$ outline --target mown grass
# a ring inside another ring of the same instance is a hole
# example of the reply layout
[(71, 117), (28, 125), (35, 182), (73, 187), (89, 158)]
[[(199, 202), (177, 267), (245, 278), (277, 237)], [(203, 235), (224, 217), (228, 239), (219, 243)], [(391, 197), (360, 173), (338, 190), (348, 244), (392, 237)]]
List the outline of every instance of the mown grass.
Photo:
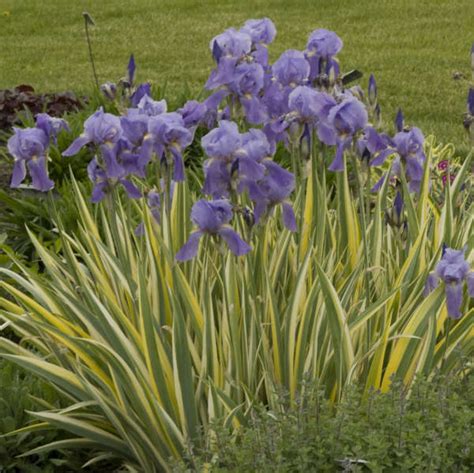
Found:
[[(186, 84), (194, 91), (200, 91), (212, 65), (208, 47), (209, 40), (227, 27), (240, 25), (246, 18), (268, 16), (275, 22), (279, 33), (270, 53), (274, 59), (286, 48), (304, 48), (308, 34), (315, 28), (322, 27), (335, 30), (344, 39), (344, 49), (340, 56), (344, 69), (358, 68), (364, 72), (366, 82), (370, 71), (376, 75), (385, 119), (391, 121), (397, 107), (402, 107), (409, 123), (417, 124), (427, 133), (436, 133), (441, 140), (461, 143), (464, 138), (460, 115), (465, 111), (466, 88), (469, 77), (469, 50), (474, 38), (474, 10), (471, 0), (378, 0), (313, 0), (209, 0), (200, 2), (187, 0), (103, 0), (99, 1), (89, 0), (2, 0), (0, 4), (0, 39), (2, 46), (2, 61), (0, 73), (0, 88), (11, 87), (20, 83), (30, 83), (41, 91), (55, 91), (67, 89), (83, 92), (91, 91), (92, 79), (83, 29), (82, 11), (88, 10), (97, 23), (91, 32), (100, 81), (117, 80), (123, 73), (129, 54), (135, 52), (140, 79), (149, 79), (157, 85), (167, 82), (169, 94), (181, 92)], [(454, 72), (461, 72), (464, 78), (453, 80)]]

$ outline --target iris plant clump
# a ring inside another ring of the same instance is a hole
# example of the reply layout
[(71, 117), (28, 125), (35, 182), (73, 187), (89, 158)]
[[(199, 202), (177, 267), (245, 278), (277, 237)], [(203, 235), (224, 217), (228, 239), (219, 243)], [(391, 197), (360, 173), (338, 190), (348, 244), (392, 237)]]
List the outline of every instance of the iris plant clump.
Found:
[[(65, 395), (67, 408), (59, 410), (44, 402), (30, 431), (57, 426), (74, 435), (31, 452), (86, 446), (92, 463), (118, 457), (124, 470), (142, 472), (172, 471), (168, 458), (180, 458), (185, 450), (203, 447), (202, 431), (223, 418), (227, 429), (242, 429), (257, 402), (283, 414), (276, 395), (282, 387), (290, 404), (298, 406), (299, 392), (314, 383), (333, 404), (341, 401), (346, 387), (357, 383), (370, 403), (372, 389), (387, 391), (396, 375), (408, 388), (417, 374), (464, 377), (472, 368), (472, 300), (474, 282), (471, 259), (474, 222), (472, 210), (471, 153), (464, 161), (454, 158), (453, 145), (440, 145), (407, 122), (399, 110), (393, 130), (383, 124), (375, 78), (370, 76), (366, 90), (349, 82), (355, 75), (342, 72), (337, 56), (344, 45), (336, 33), (323, 29), (312, 31), (303, 50), (289, 49), (271, 64), (267, 50), (277, 34), (274, 24), (267, 18), (247, 21), (240, 29), (231, 28), (211, 39), (210, 50), (215, 63), (205, 86), (209, 95), (202, 100), (191, 99), (175, 110), (152, 96), (150, 84), (135, 83), (136, 61), (131, 56), (124, 80), (102, 86), (106, 103), (83, 122), (83, 132), (63, 151), (64, 159), (78, 153), (88, 158), (88, 174), (93, 185), (90, 197), (73, 178), (70, 183), (78, 224), (72, 233), (51, 199), (47, 199), (60, 245), (49, 245), (30, 231), (43, 273), (16, 259), (12, 269), (0, 268), (0, 287), (9, 297), (0, 297), (0, 325), (8, 325), (29, 343), (17, 344), (0, 336), (0, 355), (43, 377)], [(34, 189), (45, 192), (54, 186), (47, 173), (48, 151), (65, 122), (39, 114), (34, 128), (16, 129), (7, 146), (15, 159), (12, 186), (18, 186), (29, 172)], [(397, 443), (402, 442), (403, 409), (397, 419)], [(185, 166), (192, 152), (193, 166)]]
[[(310, 33), (304, 50), (288, 49), (271, 65), (267, 49), (276, 37), (276, 28), (269, 18), (248, 20), (240, 29), (230, 28), (210, 40), (210, 51), (216, 64), (204, 86), (211, 94), (203, 101), (190, 100), (176, 111), (168, 111), (166, 100), (156, 101), (152, 98), (150, 83), (135, 84), (136, 63), (132, 54), (125, 77), (117, 84), (107, 83), (100, 87), (105, 96), (116, 103), (121, 115), (106, 113), (102, 107), (85, 121), (83, 133), (63, 152), (63, 156), (75, 156), (85, 145), (92, 151), (87, 173), (93, 184), (91, 202), (100, 202), (120, 185), (133, 200), (144, 196), (156, 221), (161, 221), (163, 208), (172, 201), (172, 187), (185, 179), (185, 152), (194, 140), (197, 127), (205, 131), (200, 143), (204, 153), (202, 193), (211, 200), (200, 200), (192, 207), (191, 220), (198, 228), (175, 257), (179, 262), (196, 256), (198, 240), (205, 234), (224, 240), (235, 255), (244, 255), (251, 248), (229, 225), (233, 221), (242, 228), (243, 222), (251, 227), (264, 225), (277, 209), (281, 210), (283, 225), (294, 233), (299, 228), (290, 198), (308, 176), (307, 169), (312, 160), (321, 164), (330, 172), (340, 173), (346, 171), (346, 156), (357, 157), (351, 163), (351, 172), (357, 175), (368, 168), (368, 177), (363, 179), (365, 187), (377, 193), (387, 180), (394, 189), (393, 222), (403, 222), (404, 199), (401, 182), (406, 182), (409, 193), (420, 194), (426, 161), (424, 135), (419, 128), (406, 126), (400, 109), (395, 120), (396, 133), (392, 136), (381, 129), (380, 107), (377, 101), (377, 86), (374, 76), (370, 76), (367, 94), (358, 86), (345, 88), (337, 56), (344, 44), (335, 32), (320, 28)], [(25, 179), (28, 168), (34, 189), (48, 192), (54, 185), (47, 174), (47, 148), (61, 129), (67, 129), (66, 122), (40, 114), (35, 128), (15, 131), (7, 146), (15, 159), (12, 186), (16, 187)], [(446, 284), (450, 315), (458, 316), (459, 288), (440, 268), (435, 272)], [(275, 159), (276, 152), (285, 148), (291, 152), (293, 166), (291, 172)], [(473, 115), (474, 95), (470, 89), (468, 100), (468, 118)], [(145, 182), (151, 173), (157, 181), (150, 188)], [(359, 200), (364, 198), (363, 190), (359, 188)], [(364, 205), (360, 211), (365, 222)], [(143, 223), (137, 232), (144, 233)], [(322, 158), (316, 150), (324, 150)]]

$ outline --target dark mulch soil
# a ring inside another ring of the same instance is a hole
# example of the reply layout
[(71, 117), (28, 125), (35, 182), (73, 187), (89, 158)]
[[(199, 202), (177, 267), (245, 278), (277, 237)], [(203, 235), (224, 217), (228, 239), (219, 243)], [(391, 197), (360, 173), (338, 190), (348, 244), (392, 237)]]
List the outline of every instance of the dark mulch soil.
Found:
[(35, 93), (34, 88), (28, 85), (20, 85), (14, 88), (0, 90), (0, 130), (6, 131), (10, 131), (11, 127), (19, 123), (18, 114), (26, 109), (33, 115), (40, 113), (47, 113), (55, 117), (61, 117), (67, 112), (76, 111), (81, 109), (86, 99), (77, 97), (74, 93), (69, 91), (58, 93), (49, 93), (41, 94)]

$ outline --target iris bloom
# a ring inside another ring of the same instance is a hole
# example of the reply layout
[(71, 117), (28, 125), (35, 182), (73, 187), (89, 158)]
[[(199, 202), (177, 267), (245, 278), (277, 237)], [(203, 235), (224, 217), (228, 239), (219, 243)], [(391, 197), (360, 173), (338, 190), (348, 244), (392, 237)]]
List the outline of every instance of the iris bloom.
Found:
[(261, 130), (253, 129), (243, 135), (239, 133), (237, 125), (233, 122), (227, 121), (221, 121), (218, 127), (203, 137), (201, 143), (204, 150), (209, 157), (204, 164), (205, 180), (203, 188), (203, 192), (216, 198), (229, 196), (233, 180), (237, 181), (237, 192), (242, 192), (249, 180), (255, 181), (263, 177), (265, 169), (259, 162), (270, 153), (270, 144)]
[(312, 81), (322, 73), (329, 74), (331, 68), (335, 70), (337, 75), (339, 72), (339, 67), (337, 61), (332, 58), (342, 49), (343, 42), (335, 32), (324, 29), (318, 29), (311, 33), (308, 40), (306, 50), (306, 57), (311, 67), (310, 74), (310, 80)]
[(111, 144), (116, 143), (120, 140), (122, 133), (120, 118), (114, 115), (104, 112), (102, 106), (100, 109), (87, 119), (84, 123), (84, 132), (63, 152), (63, 156), (72, 156), (76, 154), (88, 143), (93, 143), (98, 146), (104, 144)]
[(266, 66), (268, 63), (268, 46), (274, 39), (276, 35), (276, 30), (275, 26), (271, 20), (267, 18), (261, 19), (251, 19), (245, 22), (244, 26), (239, 30), (243, 33), (245, 33), (251, 37), (252, 41), (252, 50), (251, 54), (259, 64)]
[(253, 63), (244, 63), (238, 65), (235, 69), (233, 82), (230, 86), (231, 90), (237, 95), (239, 101), (243, 107), (247, 121), (252, 124), (259, 124), (264, 122), (268, 117), (265, 107), (260, 98), (259, 94), (264, 85), (264, 71), (263, 66), (255, 62)]
[(468, 263), (465, 259), (465, 249), (461, 250), (456, 250), (449, 248), (445, 248), (442, 258), (438, 263), (434, 272), (429, 274), (425, 287), (425, 296), (439, 285), (439, 279), (444, 283), (445, 287), (446, 300), (449, 318), (458, 319), (461, 317), (460, 308), (462, 304), (464, 282), (467, 282), (468, 293), (470, 297), (474, 297), (474, 272), (470, 271), (470, 267)]
[(129, 197), (135, 199), (141, 197), (141, 193), (137, 187), (128, 179), (128, 173), (126, 169), (118, 163), (115, 148), (105, 147), (102, 150), (102, 163), (100, 163), (96, 157), (91, 160), (87, 168), (88, 176), (94, 185), (91, 197), (91, 202), (96, 203), (100, 202), (116, 185), (121, 184), (125, 189)]
[(14, 127), (14, 133), (9, 139), (7, 145), (9, 153), (15, 158), (11, 183), (11, 187), (15, 188), (19, 187), (26, 177), (27, 168), (31, 177), (32, 188), (44, 192), (54, 188), (54, 182), (49, 179), (47, 168), (47, 151), (49, 144), (49, 139), (46, 133), (42, 129), (34, 128), (19, 129)]
[(306, 83), (310, 72), (310, 66), (303, 53), (300, 51), (290, 49), (282, 53), (278, 60), (273, 64), (272, 68), (273, 76), (281, 85), (295, 87), (298, 85), (302, 85)]
[(254, 201), (255, 205), (254, 213), (255, 223), (258, 223), (263, 216), (267, 216), (271, 214), (276, 206), (281, 205), (282, 209), (282, 216), (284, 225), (291, 231), (296, 231), (296, 219), (291, 205), (288, 200), (289, 196), (293, 191), (295, 187), (295, 180), (294, 175), (271, 160), (264, 160), (262, 163), (265, 168), (265, 176), (260, 180), (255, 183), (250, 183), (249, 188), (249, 196)]
[(318, 135), (322, 142), (327, 145), (337, 145), (336, 155), (333, 161), (329, 167), (330, 171), (342, 171), (344, 167), (343, 153), (345, 148), (350, 145), (355, 134), (367, 125), (368, 117), (367, 111), (362, 103), (352, 96), (348, 96), (340, 103), (330, 108), (327, 114), (327, 119), (321, 121), (318, 127)]
[(191, 212), (191, 219), (198, 228), (190, 236), (187, 242), (179, 251), (176, 255), (177, 261), (186, 261), (196, 256), (198, 251), (199, 242), (202, 236), (209, 235), (222, 238), (227, 244), (229, 248), (236, 256), (240, 256), (249, 252), (251, 248), (228, 224), (233, 216), (233, 212), (231, 204), (226, 200), (221, 199), (212, 201), (200, 200), (193, 205)]
[(56, 144), (57, 140), (57, 136), (61, 130), (70, 131), (70, 129), (66, 121), (62, 119), (58, 118), (52, 117), (46, 113), (41, 113), (36, 116), (35, 120), (36, 124), (36, 128), (43, 130), (48, 137), (48, 139)]
[(148, 132), (144, 139), (142, 147), (142, 158), (146, 161), (150, 161), (153, 151), (160, 161), (166, 152), (167, 161), (172, 161), (174, 165), (174, 180), (178, 182), (185, 180), (184, 171), (183, 150), (190, 145), (193, 139), (193, 134), (185, 126), (182, 116), (178, 113), (174, 112), (170, 112), (151, 117), (148, 123)]
[(237, 31), (232, 27), (211, 40), (210, 44), (210, 48), (217, 66), (211, 73), (205, 87), (208, 89), (214, 89), (218, 87), (232, 82), (235, 68), (242, 57), (247, 55), (251, 52), (252, 41), (251, 37), (246, 33)]

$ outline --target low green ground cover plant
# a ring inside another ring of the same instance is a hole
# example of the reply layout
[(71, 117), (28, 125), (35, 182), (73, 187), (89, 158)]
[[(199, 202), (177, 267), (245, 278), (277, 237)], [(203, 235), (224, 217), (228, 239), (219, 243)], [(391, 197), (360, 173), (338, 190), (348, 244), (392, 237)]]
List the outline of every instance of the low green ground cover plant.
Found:
[[(40, 237), (31, 224), (28, 233), (37, 263), (33, 267), (6, 244), (2, 248), (13, 266), (2, 269), (1, 323), (17, 337), (0, 337), (0, 356), (45, 379), (67, 400), (66, 406), (48, 406), (31, 414), (36, 421), (20, 432), (38, 432), (52, 427), (69, 433), (67, 438), (36, 447), (29, 453), (78, 448), (89, 453), (88, 467), (114, 461), (129, 471), (170, 471), (191, 445), (204, 456), (186, 456), (190, 468), (208, 456), (206, 434), (214, 426), (231, 430), (229, 440), (240, 432), (258, 435), (251, 422), (255, 406), (264, 405), (269, 412), (284, 412), (280, 391), (287, 394), (290, 418), (300, 402), (302, 383), (320, 383), (313, 402), (323, 393), (329, 403), (351, 410), (351, 385), (359, 386), (359, 397), (368, 403), (376, 391), (388, 392), (394, 376), (401, 381), (396, 389), (414, 391), (413, 381), (419, 374), (432, 383), (436, 376), (466, 384), (472, 367), (474, 274), (471, 262), (473, 247), (472, 153), (460, 158), (452, 145), (442, 145), (407, 122), (400, 110), (392, 126), (381, 120), (377, 84), (371, 75), (367, 92), (353, 83), (354, 73), (344, 73), (337, 57), (343, 42), (334, 32), (322, 29), (311, 32), (305, 51), (287, 50), (272, 64), (267, 51), (277, 32), (268, 18), (246, 22), (239, 30), (231, 28), (211, 40), (210, 49), (215, 65), (206, 84), (209, 96), (190, 100), (171, 112), (165, 99), (155, 100), (149, 83), (135, 83), (135, 57), (130, 58), (124, 80), (100, 87), (108, 101), (78, 127), (40, 113), (28, 128), (16, 129), (7, 146), (14, 159), (11, 186), (43, 193), (53, 239)], [(67, 207), (76, 218), (73, 226), (62, 211), (61, 190), (50, 172), (51, 162), (80, 154), (87, 163), (88, 184), (70, 177)], [(352, 449), (333, 450), (330, 461), (351, 462), (354, 456), (379, 468), (380, 458), (363, 459), (360, 437)], [(424, 456), (397, 459), (405, 427), (398, 427), (399, 444), (388, 461), (395, 465), (418, 465)], [(464, 468), (470, 451), (458, 457), (432, 457), (433, 469), (446, 460)], [(473, 131), (474, 91), (468, 94), (467, 129)], [(282, 451), (282, 469), (290, 457)], [(341, 440), (350, 434), (340, 427)]]
[(280, 393), (275, 411), (263, 406), (254, 407), (249, 414), (249, 425), (236, 432), (224, 427), (224, 421), (209, 426), (204, 446), (197, 449), (190, 446), (187, 453), (187, 465), (195, 465), (192, 469), (184, 463), (175, 466), (175, 471), (207, 471), (220, 472), (259, 471), (263, 472), (358, 471), (466, 472), (471, 471), (474, 465), (473, 445), (473, 376), (460, 380), (456, 378), (417, 379), (409, 392), (402, 382), (395, 381), (386, 394), (374, 391), (365, 395), (354, 386), (347, 388), (337, 408), (328, 401), (323, 389), (317, 389), (314, 385), (304, 385), (295, 403), (291, 402), (287, 393)]

